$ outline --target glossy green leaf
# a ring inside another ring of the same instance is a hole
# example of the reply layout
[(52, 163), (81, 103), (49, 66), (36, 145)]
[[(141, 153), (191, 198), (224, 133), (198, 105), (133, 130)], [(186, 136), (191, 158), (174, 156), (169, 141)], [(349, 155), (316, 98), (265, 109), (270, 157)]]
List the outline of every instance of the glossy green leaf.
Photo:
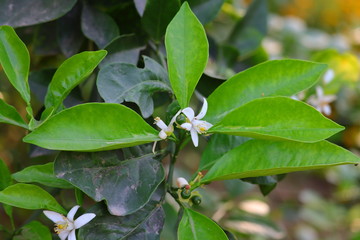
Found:
[(180, 7), (180, 0), (147, 0), (145, 10), (142, 19), (142, 24), (144, 28), (150, 35), (154, 40), (160, 41), (164, 35), (167, 27), (170, 22), (178, 11)]
[(241, 56), (247, 56), (258, 48), (260, 47), (262, 39), (264, 38), (267, 32), (267, 0), (253, 0), (244, 17), (245, 18), (240, 19), (233, 29), (227, 41), (227, 43), (237, 48)]
[(20, 228), (20, 233), (16, 235), (11, 239), (13, 240), (52, 240), (52, 237), (49, 228), (46, 226), (37, 221), (33, 221)]
[(7, 187), (12, 184), (11, 175), (9, 170), (7, 166), (3, 160), (1, 158), (0, 160), (0, 191), (1, 191)]
[(96, 201), (106, 200), (110, 214), (118, 216), (124, 216), (133, 213), (143, 207), (150, 199), (153, 193), (164, 179), (164, 171), (160, 162), (153, 159), (155, 154), (151, 153), (137, 158), (121, 159), (118, 152), (114, 151), (87, 153), (67, 152), (61, 152), (58, 156), (55, 162), (55, 172), (57, 176), (70, 182)]
[(162, 185), (153, 195), (151, 199), (144, 207), (132, 214), (120, 217), (111, 215), (108, 212), (105, 206), (98, 204), (88, 210), (88, 212), (94, 213), (98, 216), (79, 230), (78, 238), (79, 240), (98, 239), (129, 239), (133, 240), (137, 239), (158, 240), (162, 228), (164, 223), (164, 214), (161, 206), (161, 202), (165, 195), (164, 185)]
[(64, 214), (67, 213), (60, 204), (56, 201), (54, 197), (47, 192), (41, 188), (35, 185), (19, 183), (10, 186), (0, 192), (0, 202), (6, 204), (16, 207), (26, 209), (32, 209), (30, 210), (39, 209), (46, 209)]
[(191, 0), (193, 1), (189, 1), (189, 4), (194, 13), (202, 24), (205, 24), (209, 22), (214, 19), (220, 10), (225, 0)]
[[(108, 65), (100, 70), (97, 80), (97, 85), (100, 95), (106, 102), (111, 103), (133, 102), (138, 105), (144, 118), (147, 118), (151, 116), (154, 110), (154, 103), (152, 97), (153, 93), (161, 91), (172, 92), (172, 91), (167, 81), (166, 72), (160, 65), (150, 58), (144, 56), (145, 67), (142, 69), (130, 64), (122, 63)], [(159, 69), (159, 74), (155, 73), (148, 68), (148, 63), (154, 68)]]
[(211, 94), (208, 99), (209, 108), (205, 117), (206, 120), (214, 124), (219, 121), (231, 111), (250, 101), (258, 98), (277, 95), (290, 96), (310, 87), (315, 84), (319, 77), (323, 74), (326, 69), (326, 65), (324, 64), (310, 62), (297, 60), (273, 60), (258, 65), (235, 75), (226, 81)]
[(82, 12), (81, 25), (84, 35), (95, 42), (97, 46), (101, 49), (103, 48), (110, 42), (115, 38), (119, 36), (119, 31), (118, 27), (116, 23), (112, 18), (112, 17), (105, 13), (84, 3)]
[(242, 144), (250, 139), (245, 137), (229, 135), (219, 134), (213, 134), (209, 142), (206, 146), (204, 151), (202, 155), (199, 167), (199, 171), (207, 170), (222, 156), (230, 150)]
[(8, 104), (4, 101), (1, 98), (0, 101), (0, 121), (1, 123), (5, 123), (15, 125), (23, 128), (28, 129), (28, 125), (27, 125), (14, 107)]
[(30, 58), (29, 53), (25, 45), (17, 35), (13, 28), (9, 26), (0, 26), (0, 62), (8, 78), (11, 83), (16, 89), (20, 94), (24, 100), (29, 106), (30, 102), (30, 89), (28, 83), (28, 76), (30, 64)]
[(245, 182), (247, 182), (258, 185), (261, 192), (264, 196), (268, 195), (277, 185), (277, 183), (281, 181), (286, 175), (287, 174), (280, 174), (282, 175), (278, 175), (264, 176), (256, 177), (242, 178), (241, 180)]
[(42, 124), (23, 139), (25, 142), (34, 144), (44, 148), (56, 150), (79, 151), (93, 151), (108, 150), (133, 146), (155, 141), (159, 141), (158, 132), (144, 121), (136, 112), (122, 105), (105, 103), (89, 103), (79, 105), (62, 111)]
[(179, 103), (182, 108), (188, 107), (189, 102), (193, 92), (206, 66), (208, 58), (208, 43), (204, 29), (200, 22), (192, 12), (187, 2), (184, 2), (179, 11), (170, 23), (166, 31), (165, 42), (167, 54), (169, 76), (172, 87)]
[(107, 52), (104, 50), (100, 50), (98, 51), (88, 51), (77, 54), (66, 60), (62, 64), (57, 70), (54, 75), (52, 80), (49, 86), (47, 94), (45, 97), (45, 107), (48, 109), (52, 109), (56, 110), (62, 103), (71, 90), (92, 73), (92, 72), (101, 61), (105, 57)]
[(185, 207), (184, 213), (179, 225), (178, 232), (178, 240), (201, 240), (205, 239), (210, 240), (226, 240), (228, 239), (226, 235), (222, 229), (213, 221), (207, 217), (199, 213)]
[(251, 140), (230, 151), (218, 160), (209, 171), (202, 180), (202, 184), (217, 180), (235, 179), (242, 178), (264, 176), (287, 173), (290, 172), (308, 170), (346, 164), (358, 164), (360, 160), (356, 155), (334, 144), (324, 141), (313, 143), (300, 143), (288, 141)]
[(42, 165), (33, 165), (13, 174), (12, 173), (12, 178), (18, 182), (25, 183), (39, 183), (46, 186), (60, 188), (74, 188), (72, 185), (62, 179), (56, 177), (54, 173), (54, 166), (53, 162), (52, 162)]
[(220, 133), (266, 139), (283, 139), (304, 142), (314, 142), (323, 140), (344, 129), (345, 128), (325, 117), (315, 109), (305, 103), (286, 97), (269, 97), (254, 100), (238, 108), (230, 113), (218, 123), (209, 129), (209, 133)]
[(0, 25), (9, 25), (15, 27), (34, 25), (37, 24), (50, 21), (58, 18), (70, 11), (77, 1), (75, 0), (30, 0), (32, 1), (24, 0), (2, 0), (0, 3)]

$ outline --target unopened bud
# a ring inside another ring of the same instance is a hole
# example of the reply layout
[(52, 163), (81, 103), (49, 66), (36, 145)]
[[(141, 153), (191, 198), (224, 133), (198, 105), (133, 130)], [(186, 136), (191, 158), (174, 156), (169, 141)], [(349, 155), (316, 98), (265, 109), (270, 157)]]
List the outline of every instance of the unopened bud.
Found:
[(189, 186), (189, 185), (188, 181), (184, 178), (182, 177), (180, 177), (176, 179), (176, 183), (178, 188), (182, 188), (188, 186)]

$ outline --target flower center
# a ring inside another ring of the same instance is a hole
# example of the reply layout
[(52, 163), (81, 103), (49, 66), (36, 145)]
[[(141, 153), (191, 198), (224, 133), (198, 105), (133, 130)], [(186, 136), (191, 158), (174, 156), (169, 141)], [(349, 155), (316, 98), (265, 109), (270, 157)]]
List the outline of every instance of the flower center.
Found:
[(64, 221), (66, 222), (58, 222), (55, 224), (56, 228), (55, 226), (54, 230), (56, 234), (60, 234), (62, 231), (67, 230), (69, 224), (67, 223), (69, 222)]

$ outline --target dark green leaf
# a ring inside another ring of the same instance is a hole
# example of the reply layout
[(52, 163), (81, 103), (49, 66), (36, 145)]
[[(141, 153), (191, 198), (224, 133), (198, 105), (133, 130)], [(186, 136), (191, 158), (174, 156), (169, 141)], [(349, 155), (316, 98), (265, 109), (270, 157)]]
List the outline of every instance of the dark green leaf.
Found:
[(204, 151), (201, 158), (199, 169), (199, 171), (207, 170), (222, 156), (230, 150), (240, 145), (249, 140), (249, 138), (244, 138), (246, 137), (228, 135), (218, 134), (214, 134), (211, 138)]
[(9, 25), (15, 27), (34, 25), (37, 24), (50, 21), (59, 18), (72, 9), (76, 2), (76, 0), (30, 0), (32, 1), (24, 0), (2, 0), (0, 3), (0, 25)]
[[(0, 26), (0, 62), (8, 78), (11, 83), (16, 89), (20, 94), (24, 100), (29, 106), (30, 102), (30, 89), (28, 83), (28, 76), (30, 64), (30, 58), (29, 53), (25, 45), (17, 35), (14, 30), (14, 29), (8, 26)], [(5, 9), (1, 7), (1, 2), (0, 4), (0, 9)]]
[(45, 98), (45, 107), (48, 109), (53, 109), (56, 111), (63, 101), (73, 88), (79, 84), (83, 80), (88, 77), (100, 62), (106, 55), (106, 51), (102, 50), (93, 52), (89, 51), (80, 53), (75, 55), (63, 62), (61, 66), (57, 69), (49, 86), (47, 94)]
[(262, 40), (267, 32), (267, 0), (254, 0), (251, 4), (246, 13), (245, 17), (239, 20), (232, 31), (227, 41), (230, 44), (236, 47), (240, 53), (241, 56), (246, 56), (256, 50), (260, 45)]
[(347, 164), (356, 164), (360, 162), (359, 158), (350, 152), (334, 144), (324, 141), (313, 143), (300, 143), (287, 141), (251, 140), (230, 151), (218, 160), (209, 171), (202, 180), (202, 183), (212, 182), (210, 181), (252, 177), (265, 176), (280, 174), (297, 171), (316, 169), (333, 166)]
[(194, 13), (203, 25), (209, 22), (215, 18), (221, 8), (221, 7), (225, 1), (226, 0), (191, 0), (193, 1), (189, 1), (190, 6)]
[(136, 35), (122, 35), (110, 42), (105, 48), (108, 52), (107, 56), (100, 64), (100, 68), (112, 63), (127, 63), (135, 65), (137, 64), (139, 57), (140, 51), (145, 48), (145, 44), (143, 39), (139, 39)]
[(33, 50), (32, 54), (42, 56), (50, 56), (60, 54), (61, 52), (57, 39), (57, 28), (58, 26), (55, 21), (50, 21), (52, 22), (49, 22), (34, 26), (34, 35), (32, 43)]
[(0, 192), (0, 202), (16, 207), (27, 209), (46, 209), (64, 214), (67, 213), (57, 201), (47, 192), (41, 188), (37, 186), (29, 184), (17, 183), (19, 184), (12, 185)]
[(37, 221), (32, 221), (24, 226), (20, 229), (20, 233), (13, 237), (12, 240), (52, 240), (52, 237), (49, 228)]
[(49, 85), (54, 74), (56, 70), (57, 69), (43, 69), (45, 70), (31, 72), (29, 76), (29, 83), (31, 92), (37, 99), (39, 101), (44, 104), (44, 100), (48, 89), (48, 85)]
[(103, 48), (110, 42), (119, 35), (119, 30), (117, 25), (115, 21), (107, 14), (101, 11), (86, 4), (83, 4), (83, 8), (81, 21), (81, 25), (84, 35), (95, 42), (97, 46), (101, 49)]
[(0, 160), (0, 191), (1, 191), (11, 185), (12, 183), (11, 175), (9, 170), (7, 166), (3, 160), (1, 158)]
[(244, 178), (240, 179), (240, 180), (254, 184), (260, 185), (259, 186), (260, 190), (264, 196), (268, 195), (276, 186), (278, 182), (282, 180), (285, 176), (285, 174), (282, 174), (280, 175), (265, 176), (255, 177)]
[[(79, 230), (78, 236), (79, 240), (98, 239), (105, 239), (109, 240), (113, 239), (122, 240), (135, 238), (136, 234), (147, 233), (152, 237), (148, 240), (157, 239), (160, 237), (154, 238), (153, 237), (160, 234), (164, 221), (164, 214), (160, 202), (165, 195), (164, 186), (161, 186), (153, 195), (150, 201), (142, 208), (131, 215), (120, 217), (114, 216), (109, 214), (105, 207), (99, 204), (88, 210), (88, 212), (93, 212), (98, 216)], [(142, 236), (136, 239), (148, 239)]]
[(28, 129), (28, 125), (27, 125), (14, 107), (8, 104), (1, 99), (0, 100), (0, 121), (1, 123), (5, 123), (15, 125), (23, 128)]
[(65, 152), (61, 152), (58, 156), (55, 162), (55, 171), (57, 176), (67, 180), (97, 201), (106, 200), (109, 211), (112, 215), (123, 216), (133, 213), (143, 207), (150, 199), (152, 195), (164, 178), (164, 171), (160, 162), (153, 159), (154, 154), (151, 153), (138, 158), (121, 160), (116, 151), (110, 152), (87, 153)]
[(158, 64), (157, 68), (161, 69), (165, 72), (160, 65), (153, 60), (147, 57), (144, 57), (145, 63), (145, 68), (143, 69), (138, 68), (134, 65), (123, 63), (114, 64), (108, 65), (100, 70), (97, 81), (97, 87), (102, 98), (107, 102), (112, 103), (133, 102), (138, 105), (144, 118), (148, 118), (152, 115), (154, 108), (154, 103), (152, 97), (153, 93), (161, 91), (171, 92), (171, 89), (166, 80), (152, 72), (147, 65), (148, 61), (153, 65)]
[(54, 173), (54, 166), (53, 162), (42, 165), (33, 165), (22, 170), (16, 173), (12, 174), (12, 178), (18, 182), (25, 183), (33, 183), (31, 182), (39, 183), (46, 186), (60, 188), (73, 188), (73, 186), (67, 182), (61, 179), (56, 177)]
[(269, 97), (254, 100), (238, 108), (227, 115), (217, 124), (210, 128), (209, 133), (222, 133), (256, 138), (269, 139), (283, 139), (304, 142), (314, 142), (323, 140), (344, 129), (345, 128), (334, 122), (329, 119), (325, 118), (322, 114), (312, 107), (302, 102), (286, 97)]
[(167, 54), (169, 77), (174, 92), (181, 107), (184, 108), (188, 107), (189, 102), (193, 92), (206, 66), (208, 58), (208, 43), (204, 28), (196, 17), (192, 12), (187, 2), (185, 2), (169, 25), (166, 31), (165, 42)]
[(181, 240), (227, 240), (228, 238), (224, 232), (217, 224), (207, 217), (199, 213), (187, 208), (186, 207), (184, 213), (179, 225), (178, 232), (178, 239)]
[(164, 35), (167, 27), (170, 22), (178, 11), (180, 7), (180, 0), (148, 0), (146, 4), (145, 10), (142, 19), (142, 24), (145, 30), (149, 33), (151, 37), (157, 41), (160, 41)]
[(133, 146), (155, 141), (159, 140), (158, 132), (144, 121), (139, 115), (132, 110), (122, 105), (117, 104), (99, 103), (86, 103), (62, 111), (42, 124), (23, 139), (26, 142), (31, 143), (46, 148), (56, 150), (83, 151), (93, 151), (108, 150)]
[(258, 65), (245, 71), (239, 73), (230, 78), (219, 87), (209, 96), (208, 101), (209, 107), (205, 119), (214, 124), (219, 121), (231, 111), (248, 102), (258, 98), (277, 95), (290, 96), (310, 87), (315, 84), (319, 77), (323, 74), (326, 69), (326, 65), (324, 64), (310, 62), (297, 60), (273, 60)]

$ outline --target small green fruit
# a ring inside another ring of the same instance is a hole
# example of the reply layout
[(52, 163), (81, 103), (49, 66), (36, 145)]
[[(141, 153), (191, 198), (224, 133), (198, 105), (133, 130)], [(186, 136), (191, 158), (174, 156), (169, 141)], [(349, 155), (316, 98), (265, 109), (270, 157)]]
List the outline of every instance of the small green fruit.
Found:
[(185, 118), (187, 117), (183, 115), (185, 114), (179, 114), (176, 119), (176, 122), (181, 125), (181, 124), (186, 123), (187, 118)]
[(195, 205), (200, 205), (202, 200), (200, 196), (193, 196), (191, 199), (192, 203)]
[(183, 189), (181, 192), (181, 197), (184, 199), (189, 199), (191, 195), (191, 191), (187, 189)]

